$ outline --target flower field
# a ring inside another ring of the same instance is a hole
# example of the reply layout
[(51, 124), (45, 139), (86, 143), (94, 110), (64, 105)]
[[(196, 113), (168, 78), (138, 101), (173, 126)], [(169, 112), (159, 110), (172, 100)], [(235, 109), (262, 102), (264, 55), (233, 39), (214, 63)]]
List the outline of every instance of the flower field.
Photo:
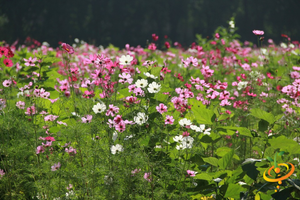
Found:
[(219, 28), (211, 39), (200, 37), (187, 49), (182, 48), (180, 44), (153, 34), (152, 40), (145, 48), (126, 45), (124, 49), (119, 49), (111, 45), (106, 48), (98, 47), (76, 39), (74, 44), (62, 43), (59, 48), (53, 49), (47, 44), (28, 38), (24, 44), (7, 45), (4, 41), (0, 45), (0, 199), (232, 199), (300, 199), (299, 165), (300, 145), (300, 102), (300, 49), (299, 42), (291, 40), (287, 35), (283, 35), (281, 44), (276, 44), (270, 39), (264, 39), (264, 31), (254, 30), (252, 36), (258, 40), (257, 45), (246, 41), (242, 43), (236, 39), (232, 22), (228, 29)]

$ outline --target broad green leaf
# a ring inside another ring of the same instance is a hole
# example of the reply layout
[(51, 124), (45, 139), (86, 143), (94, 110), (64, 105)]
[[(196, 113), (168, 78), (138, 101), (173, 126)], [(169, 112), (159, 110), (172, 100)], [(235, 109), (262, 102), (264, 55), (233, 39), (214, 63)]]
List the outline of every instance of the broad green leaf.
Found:
[(234, 151), (233, 149), (225, 155), (220, 159), (219, 158), (218, 164), (221, 170), (222, 169), (226, 169), (226, 168), (231, 162), (234, 155)]
[(263, 119), (262, 118), (259, 122), (258, 127), (259, 125), (259, 131), (264, 132), (267, 130), (268, 130), (269, 122)]
[(209, 174), (205, 173), (200, 173), (202, 174), (196, 174), (195, 179), (198, 179), (210, 181), (213, 179)]
[(193, 105), (192, 106), (191, 110), (187, 115), (187, 117), (191, 119), (195, 119), (199, 124), (212, 124), (212, 122), (211, 118), (212, 118), (214, 114), (213, 110), (207, 109), (201, 102), (194, 99), (189, 99), (189, 104)]
[(276, 120), (273, 114), (271, 113), (269, 113), (265, 111), (258, 108), (253, 108), (255, 109), (250, 110), (252, 116), (254, 116), (260, 119), (262, 119), (270, 123), (271, 124), (273, 124)]
[[(226, 155), (226, 154), (232, 150), (231, 148), (227, 147), (221, 147), (217, 149), (216, 154), (220, 157), (222, 157)], [(233, 158), (239, 160), (240, 160), (240, 159), (235, 153), (233, 157)]]
[(217, 167), (218, 165), (218, 159), (213, 157), (209, 157), (207, 158), (203, 158), (203, 161)]
[(159, 78), (160, 76), (160, 71), (163, 69), (160, 67), (154, 67), (153, 69), (152, 67), (150, 74), (151, 74)]
[(236, 130), (238, 131), (240, 135), (248, 136), (249, 137), (253, 137), (250, 130), (244, 127), (237, 127), (223, 126), (219, 126), (216, 128), (220, 129), (218, 128), (229, 130)]
[(240, 185), (236, 184), (234, 184), (230, 183), (230, 185), (229, 183), (226, 191), (224, 197), (229, 198), (239, 199), (240, 197), (240, 192), (244, 190), (243, 189)]
[(286, 151), (292, 154), (300, 154), (300, 147), (298, 143), (292, 139), (289, 139), (282, 135), (283, 136), (278, 136), (280, 137), (270, 139), (269, 142), (273, 148), (280, 148), (281, 151)]

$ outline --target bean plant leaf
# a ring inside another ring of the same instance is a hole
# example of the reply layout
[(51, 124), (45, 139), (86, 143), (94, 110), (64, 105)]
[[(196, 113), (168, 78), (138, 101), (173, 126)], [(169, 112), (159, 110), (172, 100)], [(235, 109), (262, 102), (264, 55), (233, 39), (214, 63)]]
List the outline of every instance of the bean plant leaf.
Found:
[(230, 198), (239, 199), (240, 197), (240, 192), (244, 190), (243, 189), (240, 185), (236, 184), (229, 183), (224, 196), (226, 198)]
[(189, 99), (189, 104), (191, 104), (192, 105), (191, 112), (190, 111), (187, 115), (187, 117), (191, 119), (195, 119), (199, 124), (212, 124), (212, 120), (211, 120), (214, 114), (213, 110), (208, 109), (200, 102), (194, 99)]
[(226, 169), (226, 168), (231, 162), (234, 155), (234, 151), (233, 149), (226, 154), (220, 159), (219, 158), (218, 164), (221, 170), (222, 169)]
[(210, 181), (213, 179), (209, 174), (205, 173), (200, 173), (202, 174), (196, 174), (195, 179), (198, 179)]
[(269, 113), (263, 110), (258, 108), (253, 108), (255, 109), (250, 110), (252, 116), (256, 117), (260, 119), (262, 119), (270, 123), (271, 124), (273, 124), (276, 120), (273, 114), (271, 113)]
[(209, 157), (207, 158), (203, 158), (203, 162), (204, 160), (205, 162), (217, 167), (218, 165), (218, 159), (214, 157)]
[(289, 139), (282, 135), (283, 136), (278, 136), (280, 137), (270, 139), (269, 142), (270, 143), (272, 147), (277, 148), (281, 148), (279, 149), (283, 151), (285, 150), (290, 153), (295, 154), (300, 154), (300, 150), (299, 145), (297, 142), (292, 139)]
[[(217, 129), (223, 129), (230, 130), (234, 130), (238, 131), (240, 135), (248, 136), (249, 137), (253, 137), (250, 130), (245, 127), (239, 127), (223, 126), (218, 126)], [(228, 134), (229, 136), (232, 132), (229, 131), (228, 133), (230, 134)]]

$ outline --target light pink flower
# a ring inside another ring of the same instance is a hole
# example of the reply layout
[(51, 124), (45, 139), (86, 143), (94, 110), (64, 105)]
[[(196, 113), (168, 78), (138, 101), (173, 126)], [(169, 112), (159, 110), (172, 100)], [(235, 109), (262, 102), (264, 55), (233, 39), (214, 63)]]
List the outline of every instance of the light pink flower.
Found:
[(86, 117), (82, 117), (81, 119), (83, 124), (84, 123), (90, 123), (92, 119), (92, 115), (86, 115)]
[(165, 120), (165, 124), (170, 124), (171, 126), (174, 122), (174, 120), (173, 116), (171, 116), (167, 115)]
[(187, 174), (189, 174), (186, 176), (194, 177), (196, 177), (194, 176), (198, 173), (197, 172), (189, 170), (187, 170)]
[(51, 171), (55, 171), (61, 167), (61, 165), (59, 161), (56, 165), (56, 163), (52, 166), (51, 167)]
[(34, 58), (30, 57), (29, 59), (25, 59), (24, 57), (25, 65), (28, 66), (35, 66), (35, 63), (33, 63), (37, 61), (37, 58)]
[(149, 182), (151, 182), (151, 172), (147, 173), (144, 174), (144, 179), (148, 181)]
[(264, 35), (264, 31), (260, 30), (253, 30), (252, 32), (256, 35)]

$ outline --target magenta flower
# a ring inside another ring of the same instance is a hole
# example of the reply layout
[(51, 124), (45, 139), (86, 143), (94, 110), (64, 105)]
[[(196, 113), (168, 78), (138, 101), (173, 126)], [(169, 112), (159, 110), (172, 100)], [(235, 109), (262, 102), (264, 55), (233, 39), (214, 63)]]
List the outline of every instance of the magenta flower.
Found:
[(115, 125), (115, 129), (120, 132), (124, 132), (126, 129), (126, 125), (123, 120), (122, 122), (121, 120), (121, 122)]
[(174, 122), (174, 120), (173, 116), (171, 116), (167, 115), (165, 120), (165, 124), (170, 124), (171, 126)]
[(166, 112), (167, 112), (167, 106), (163, 105), (165, 104), (160, 103), (159, 106), (156, 107), (156, 110), (161, 114), (162, 114)]
[(109, 108), (106, 113), (106, 117), (107, 116), (111, 115), (112, 117), (116, 116), (114, 115), (119, 112), (119, 108), (115, 106), (112, 104), (111, 105), (110, 103)]
[(33, 58), (31, 56), (28, 60), (24, 58), (25, 64), (27, 66), (35, 66), (34, 62), (38, 61), (37, 60), (37, 58)]
[(29, 107), (26, 109), (26, 110), (25, 114), (31, 116), (29, 115), (33, 115), (37, 113), (36, 108), (33, 106)]
[(74, 52), (74, 48), (68, 44), (64, 43), (62, 43), (62, 48), (69, 54), (73, 54)]
[(13, 66), (13, 62), (9, 59), (4, 59), (3, 62), (7, 67), (12, 67)]
[(56, 163), (52, 166), (51, 167), (51, 171), (55, 171), (61, 167), (61, 165), (59, 161), (56, 165)]
[(54, 137), (48, 136), (45, 138), (45, 140), (50, 141), (55, 141)]
[(264, 35), (264, 31), (260, 30), (253, 30), (253, 33), (256, 35), (260, 35), (258, 36)]

